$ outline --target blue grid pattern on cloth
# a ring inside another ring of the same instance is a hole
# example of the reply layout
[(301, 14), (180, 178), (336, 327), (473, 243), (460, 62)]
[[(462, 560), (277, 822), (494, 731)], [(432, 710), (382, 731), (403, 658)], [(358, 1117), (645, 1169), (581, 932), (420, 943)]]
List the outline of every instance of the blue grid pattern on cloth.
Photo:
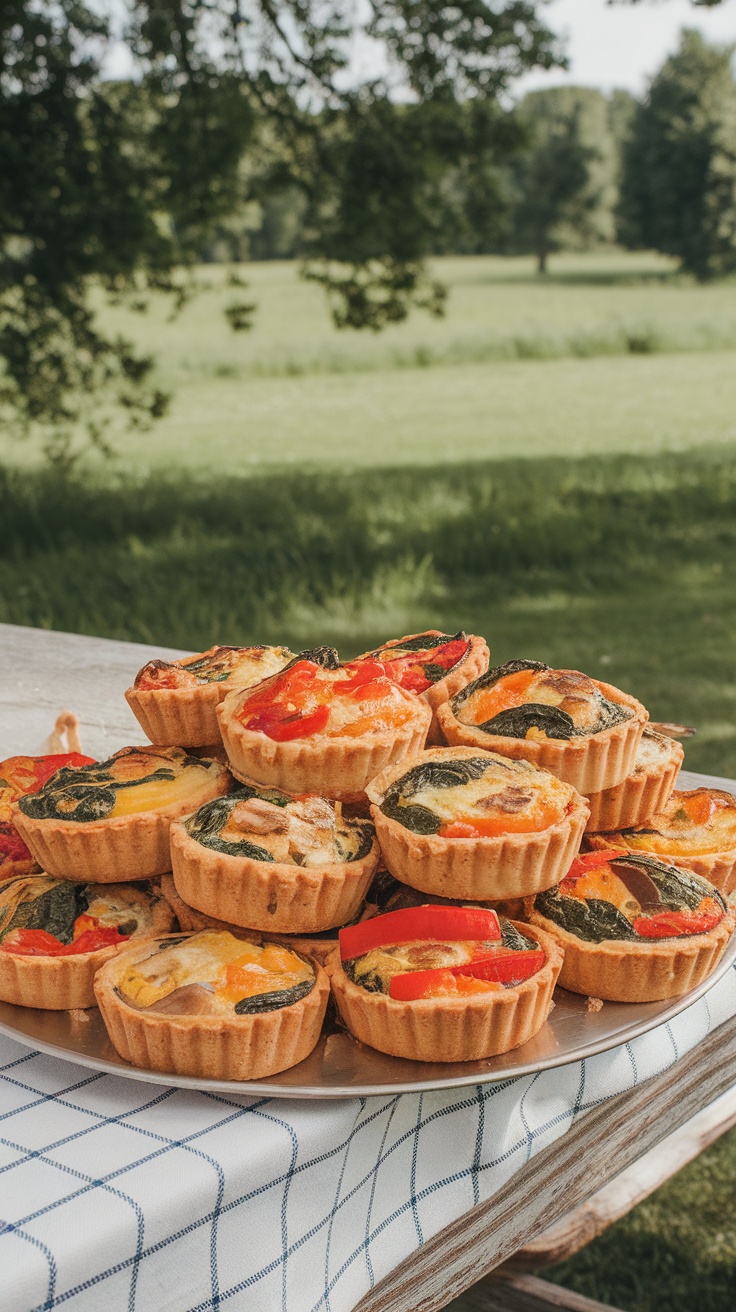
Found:
[(531, 1156), (560, 1137), (585, 1111), (666, 1069), (736, 1011), (736, 970), (731, 970), (708, 994), (668, 1024), (607, 1053), (533, 1076), (451, 1091), (318, 1103), (191, 1092), (100, 1074), (38, 1053), (0, 1036), (0, 1261), (3, 1312), (66, 1308), (76, 1312), (190, 1312), (349, 1312), (365, 1292), (434, 1234), (499, 1189)]

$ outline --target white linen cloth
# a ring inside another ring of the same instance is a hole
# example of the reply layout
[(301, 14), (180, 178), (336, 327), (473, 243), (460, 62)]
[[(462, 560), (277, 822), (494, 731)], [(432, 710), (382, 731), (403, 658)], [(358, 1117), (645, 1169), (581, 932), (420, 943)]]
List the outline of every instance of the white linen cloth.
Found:
[(5, 1312), (66, 1307), (72, 1312), (279, 1312), (349, 1312), (365, 1292), (438, 1231), (498, 1190), (531, 1156), (563, 1135), (591, 1107), (663, 1071), (736, 1012), (736, 969), (731, 969), (706, 995), (672, 1021), (610, 1052), (536, 1075), (459, 1090), (321, 1103), (195, 1093), (98, 1073), (40, 1054), (0, 1035), (0, 1305)]

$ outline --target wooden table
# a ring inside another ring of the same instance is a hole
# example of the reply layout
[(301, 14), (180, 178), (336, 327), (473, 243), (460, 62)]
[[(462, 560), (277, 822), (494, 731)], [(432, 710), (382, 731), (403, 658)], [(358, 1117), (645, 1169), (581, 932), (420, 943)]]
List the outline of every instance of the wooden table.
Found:
[[(488, 1202), (481, 1204), (429, 1241), (372, 1290), (358, 1305), (355, 1312), (436, 1312), (597, 1190), (736, 1083), (736, 1017), (719, 1028), (666, 1073), (586, 1114), (561, 1140), (539, 1154)], [(123, 745), (146, 741), (122, 695), (145, 660), (183, 654), (169, 649), (0, 625), (0, 755), (41, 752), (59, 710), (70, 709), (78, 713), (83, 751), (102, 757)], [(682, 772), (681, 781), (686, 788), (706, 782), (736, 791), (733, 781)]]

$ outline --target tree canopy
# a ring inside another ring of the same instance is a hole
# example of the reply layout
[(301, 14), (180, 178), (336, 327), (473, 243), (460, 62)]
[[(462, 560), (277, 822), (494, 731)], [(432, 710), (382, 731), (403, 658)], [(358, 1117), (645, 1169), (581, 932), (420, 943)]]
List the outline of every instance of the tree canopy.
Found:
[[(132, 422), (145, 423), (165, 409), (166, 397), (150, 385), (151, 363), (128, 344), (104, 336), (89, 305), (91, 279), (113, 296), (141, 306), (149, 289), (164, 289), (180, 303), (188, 294), (187, 276), (209, 234), (246, 200), (292, 186), (302, 199), (302, 250), (312, 261), (311, 272), (331, 293), (338, 323), (375, 327), (404, 316), (413, 303), (439, 312), (442, 292), (427, 280), (422, 261), (448, 211), (441, 180), (449, 164), (466, 175), (469, 206), (493, 196), (493, 180), (485, 162), (490, 149), (503, 154), (517, 139), (511, 117), (499, 99), (520, 72), (563, 61), (557, 41), (529, 0), (372, 0), (360, 13), (344, 0), (125, 0), (121, 33), (85, 0), (9, 0), (3, 5), (0, 140), (0, 413), (23, 431), (39, 432), (57, 456), (68, 456), (82, 420), (92, 441), (104, 446), (107, 421), (121, 406)], [(132, 64), (127, 81), (105, 80), (105, 56), (114, 38), (123, 40)], [(357, 39), (377, 52), (375, 75), (359, 80), (350, 60)], [(248, 326), (252, 307), (235, 293), (227, 314), (235, 328)]]
[(620, 234), (628, 245), (654, 248), (678, 257), (683, 268), (702, 280), (736, 271), (736, 85), (732, 69), (734, 47), (708, 45), (697, 31), (684, 30), (679, 50), (667, 60), (653, 81), (646, 99), (635, 110), (624, 152), (620, 207)]

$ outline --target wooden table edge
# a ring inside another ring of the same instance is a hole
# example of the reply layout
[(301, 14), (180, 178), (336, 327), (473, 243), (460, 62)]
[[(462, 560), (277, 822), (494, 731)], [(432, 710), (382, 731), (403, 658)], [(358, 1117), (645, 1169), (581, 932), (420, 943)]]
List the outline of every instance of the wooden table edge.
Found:
[(437, 1312), (515, 1252), (541, 1230), (584, 1201), (625, 1168), (736, 1082), (736, 1016), (716, 1029), (665, 1072), (609, 1100), (584, 1115), (561, 1139), (540, 1152), (491, 1198), (462, 1215), (408, 1257), (359, 1301), (353, 1312)]

